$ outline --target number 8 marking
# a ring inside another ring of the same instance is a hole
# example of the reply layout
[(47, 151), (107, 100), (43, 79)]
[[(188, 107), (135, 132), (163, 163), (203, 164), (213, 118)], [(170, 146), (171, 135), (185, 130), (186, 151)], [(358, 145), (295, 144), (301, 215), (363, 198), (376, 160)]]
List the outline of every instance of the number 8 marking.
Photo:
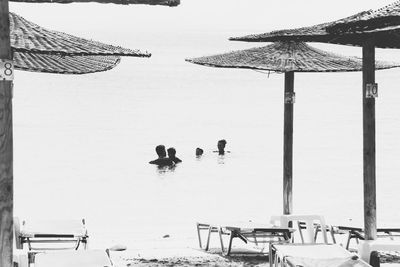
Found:
[(11, 76), (13, 72), (12, 65), (11, 63), (7, 62), (4, 64), (5, 69), (4, 71), (4, 75), (9, 76)]

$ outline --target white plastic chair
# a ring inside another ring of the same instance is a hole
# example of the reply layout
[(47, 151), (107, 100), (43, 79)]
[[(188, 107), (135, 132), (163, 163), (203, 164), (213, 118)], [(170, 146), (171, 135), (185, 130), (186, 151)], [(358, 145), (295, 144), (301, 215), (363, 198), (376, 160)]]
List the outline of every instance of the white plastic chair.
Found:
[[(319, 215), (282, 215), (278, 216), (271, 216), (271, 224), (278, 225), (282, 227), (289, 227), (291, 223), (297, 222), (299, 229), (299, 233), (303, 244), (306, 243), (314, 244), (316, 242), (315, 238), (317, 229), (315, 229), (315, 223), (320, 226), (320, 229), (322, 233), (323, 239), (325, 244), (328, 244), (328, 240), (327, 237), (325, 220), (323, 216)], [(304, 239), (303, 233), (301, 228), (298, 222), (304, 222), (306, 229), (307, 243)]]

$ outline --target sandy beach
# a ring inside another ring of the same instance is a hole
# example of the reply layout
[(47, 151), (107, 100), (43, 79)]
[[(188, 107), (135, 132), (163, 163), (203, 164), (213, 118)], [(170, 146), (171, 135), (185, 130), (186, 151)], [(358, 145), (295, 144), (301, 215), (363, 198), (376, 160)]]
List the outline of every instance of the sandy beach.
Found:
[[(183, 248), (167, 249), (157, 248), (159, 249), (135, 250), (129, 250), (122, 252), (113, 252), (111, 255), (114, 261), (119, 267), (140, 266), (149, 266), (153, 267), (170, 266), (248, 266), (269, 266), (269, 260), (268, 255), (262, 255), (258, 254), (252, 255), (247, 254), (236, 251), (237, 254), (227, 257), (222, 256), (217, 249), (207, 252), (194, 248)], [(400, 253), (396, 252), (381, 252), (380, 257), (381, 267), (400, 267)]]
[(268, 262), (268, 256), (251, 256), (241, 255), (228, 257), (224, 257), (217, 253), (212, 251), (207, 253), (198, 249), (191, 248), (181, 249), (164, 249), (145, 252), (143, 251), (128, 251), (124, 253), (126, 255), (115, 255), (119, 260), (119, 265), (122, 266), (193, 266), (266, 266)]
[[(239, 240), (235, 240), (232, 250), (233, 253), (229, 256), (223, 256), (216, 237), (211, 239), (210, 248), (207, 252), (199, 248), (196, 238), (187, 239), (183, 240), (178, 238), (170, 237), (162, 238), (148, 242), (144, 242), (140, 245), (129, 247), (124, 251), (110, 251), (111, 258), (118, 267), (143, 266), (159, 267), (164, 266), (232, 266), (269, 266), (268, 245), (255, 246), (254, 244), (246, 244)], [(379, 252), (381, 267), (400, 267), (400, 252)], [(338, 243), (342, 244), (341, 236)], [(354, 248), (350, 249), (355, 252)]]

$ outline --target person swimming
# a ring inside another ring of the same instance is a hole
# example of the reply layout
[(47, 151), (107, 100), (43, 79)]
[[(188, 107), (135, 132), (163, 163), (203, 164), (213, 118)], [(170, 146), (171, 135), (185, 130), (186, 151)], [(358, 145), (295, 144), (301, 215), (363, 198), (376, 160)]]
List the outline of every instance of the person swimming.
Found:
[(167, 153), (164, 145), (157, 145), (155, 149), (158, 156), (158, 159), (154, 160), (149, 162), (149, 164), (154, 164), (160, 166), (160, 167), (165, 166), (170, 166), (174, 165), (174, 161), (173, 161), (169, 158), (166, 157)]
[(195, 155), (198, 157), (202, 156), (204, 151), (202, 151), (204, 150), (200, 148), (196, 148)]
[(225, 139), (219, 140), (217, 144), (217, 146), (218, 150), (216, 151), (212, 151), (216, 153), (217, 151), (219, 155), (223, 155), (226, 153), (224, 152), (230, 153), (230, 151), (225, 151), (225, 147), (227, 143), (228, 142)]
[(182, 160), (176, 157), (176, 152), (175, 148), (172, 147), (167, 149), (168, 157), (170, 159), (176, 164), (182, 162)]

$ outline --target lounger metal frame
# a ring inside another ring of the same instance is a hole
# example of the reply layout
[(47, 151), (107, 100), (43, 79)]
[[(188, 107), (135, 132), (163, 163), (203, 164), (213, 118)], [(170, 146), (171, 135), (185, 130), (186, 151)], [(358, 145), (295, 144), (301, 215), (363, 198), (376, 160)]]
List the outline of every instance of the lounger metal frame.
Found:
[[(349, 249), (351, 239), (355, 239), (358, 245), (360, 239), (361, 240), (365, 240), (364, 236), (364, 232), (362, 228), (353, 227), (347, 226), (337, 226), (337, 230), (338, 229), (344, 233), (347, 233), (346, 249)], [(400, 228), (377, 228), (377, 237), (380, 238), (388, 238), (392, 239), (395, 237), (400, 237)]]
[[(82, 219), (82, 228), (84, 229), (81, 234), (73, 233), (69, 234), (47, 233), (39, 233), (25, 234), (20, 232), (19, 221), (17, 218), (14, 218), (15, 236), (17, 248), (22, 249), (26, 243), (29, 251), (36, 250), (40, 251), (47, 250), (75, 249), (76, 251), (82, 244), (83, 249), (87, 249), (88, 245), (88, 240), (89, 236), (85, 227), (85, 221), (86, 220)], [(69, 247), (43, 247), (37, 248), (31, 245), (35, 243), (40, 244), (52, 244), (59, 243), (66, 244), (70, 243), (73, 244)], [(23, 220), (22, 224), (26, 223)]]
[[(210, 241), (212, 233), (218, 233), (221, 248), (223, 256), (227, 256), (231, 255), (233, 239), (238, 238), (246, 243), (250, 242), (256, 245), (260, 244), (264, 244), (274, 242), (289, 242), (291, 235), (294, 230), (290, 228), (271, 227), (261, 228), (243, 228), (231, 226), (224, 226), (214, 225), (202, 223), (197, 223), (197, 230), (200, 248), (206, 251), (210, 250), (209, 249)], [(205, 247), (202, 246), (201, 231), (207, 231), (207, 241)], [(223, 235), (229, 236), (228, 246), (226, 247), (223, 240)]]

